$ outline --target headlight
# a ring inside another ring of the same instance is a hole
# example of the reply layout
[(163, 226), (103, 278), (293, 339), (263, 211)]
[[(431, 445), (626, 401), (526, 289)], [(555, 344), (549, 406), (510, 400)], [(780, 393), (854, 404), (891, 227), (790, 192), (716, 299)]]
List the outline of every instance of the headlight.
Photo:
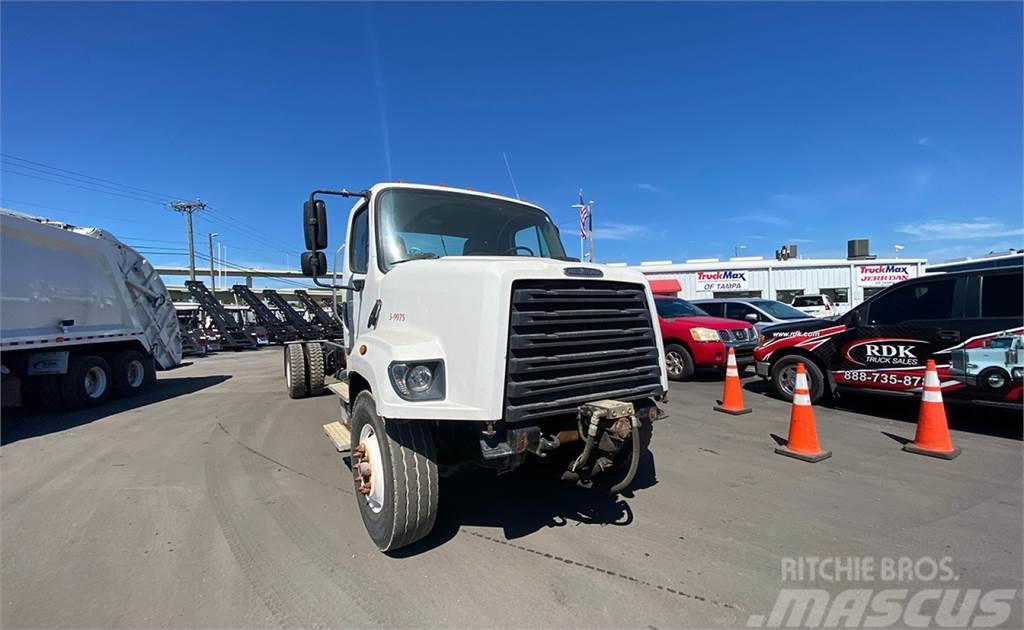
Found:
[(389, 375), (393, 388), (400, 397), (406, 400), (416, 401), (427, 400), (439, 400), (445, 398), (444, 365), (442, 360), (415, 362), (396, 362), (391, 364), (388, 369)]
[(698, 327), (691, 329), (691, 336), (695, 341), (706, 342), (719, 341), (720, 337), (718, 331), (707, 328)]

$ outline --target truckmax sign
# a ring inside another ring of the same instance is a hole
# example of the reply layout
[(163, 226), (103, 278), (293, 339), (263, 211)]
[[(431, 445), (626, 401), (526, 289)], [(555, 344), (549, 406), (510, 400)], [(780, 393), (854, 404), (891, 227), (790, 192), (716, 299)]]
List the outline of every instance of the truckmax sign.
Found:
[(910, 279), (912, 277), (909, 268), (910, 266), (906, 264), (878, 264), (876, 265), (862, 265), (858, 267), (858, 285), (864, 287), (873, 287), (888, 286), (895, 283)]
[(745, 290), (748, 286), (748, 271), (730, 270), (723, 271), (714, 271), (710, 272), (700, 271), (696, 272), (696, 279), (697, 285), (696, 290), (705, 292), (714, 291)]

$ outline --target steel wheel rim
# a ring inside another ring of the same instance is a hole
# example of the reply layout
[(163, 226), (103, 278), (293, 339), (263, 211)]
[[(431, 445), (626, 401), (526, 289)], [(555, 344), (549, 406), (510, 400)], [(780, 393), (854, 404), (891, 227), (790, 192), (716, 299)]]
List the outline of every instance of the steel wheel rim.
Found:
[(292, 371), (290, 357), (287, 356), (288, 353), (286, 351), (285, 370), (285, 378), (287, 386), (290, 387), (292, 382)]
[(145, 376), (145, 370), (141, 361), (137, 360), (131, 360), (127, 367), (127, 380), (130, 387), (137, 388), (141, 386)]
[(383, 508), (386, 486), (383, 470), (382, 450), (378, 436), (372, 425), (366, 424), (360, 429), (359, 445), (363, 447), (364, 458), (360, 465), (368, 465), (369, 479), (369, 492), (364, 497), (370, 510), (375, 513), (379, 513)]
[(670, 375), (677, 376), (683, 373), (683, 361), (679, 353), (673, 352), (666, 353), (666, 368)]
[(796, 369), (795, 364), (784, 367), (781, 373), (780, 386), (787, 395), (793, 396), (794, 394), (796, 377)]
[(107, 386), (107, 374), (100, 366), (93, 366), (87, 370), (84, 376), (84, 389), (87, 396), (92, 399), (96, 399), (100, 397), (105, 393)]

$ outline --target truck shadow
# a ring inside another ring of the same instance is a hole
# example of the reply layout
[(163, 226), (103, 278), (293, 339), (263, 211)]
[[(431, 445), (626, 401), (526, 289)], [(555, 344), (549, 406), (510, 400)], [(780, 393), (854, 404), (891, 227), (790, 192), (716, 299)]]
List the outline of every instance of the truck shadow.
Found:
[(501, 527), (506, 541), (521, 538), (546, 528), (589, 525), (624, 527), (633, 523), (633, 513), (627, 500), (633, 498), (635, 492), (654, 486), (657, 482), (653, 453), (647, 452), (641, 461), (633, 481), (624, 492), (615, 496), (599, 488), (585, 489), (560, 480), (561, 469), (528, 462), (512, 473), (496, 477), (484, 472), (458, 475), (441, 480), (438, 519), (430, 535), (417, 543), (389, 554), (395, 557), (411, 557), (442, 545), (454, 537), (462, 526)]
[(172, 378), (160, 378), (144, 392), (130, 398), (111, 400), (99, 405), (72, 411), (43, 411), (20, 408), (5, 410), (0, 421), (0, 445), (6, 445), (20, 440), (58, 432), (84, 425), (112, 415), (129, 411), (155, 403), (185, 395), (211, 387), (230, 379), (231, 375), (212, 375), (208, 376)]

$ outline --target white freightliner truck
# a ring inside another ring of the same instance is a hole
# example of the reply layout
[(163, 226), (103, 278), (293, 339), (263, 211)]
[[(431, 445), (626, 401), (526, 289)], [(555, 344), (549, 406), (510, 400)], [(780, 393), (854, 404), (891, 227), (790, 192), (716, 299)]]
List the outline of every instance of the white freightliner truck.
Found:
[[(607, 484), (616, 493), (632, 482), (668, 389), (663, 348), (649, 285), (638, 271), (582, 263), (566, 257), (556, 226), (540, 207), (508, 197), (436, 186), (384, 182), (361, 192), (315, 190), (303, 207), (307, 251), (302, 258), (303, 271), (318, 284), (341, 292), (334, 306), (345, 326), (345, 341), (297, 342), (284, 346), (285, 380), (292, 398), (322, 391), (325, 372), (338, 380), (325, 386), (341, 399), (341, 419), (323, 427), (341, 452), (349, 452), (359, 510), (370, 537), (382, 551), (393, 550), (421, 539), (433, 528), (438, 502), (438, 477), (474, 465), (507, 473), (531, 455), (565, 465), (563, 479), (586, 486)], [(332, 270), (328, 270), (325, 194), (357, 198), (348, 216), (346, 244), (335, 252)], [(336, 259), (345, 250), (340, 279)]]
[(0, 209), (0, 367), (3, 407), (16, 406), (27, 398), (46, 408), (73, 408), (101, 402), (111, 396), (129, 396), (142, 390), (155, 380), (156, 366), (167, 370), (180, 364), (181, 344), (175, 310), (165, 286), (153, 267), (137, 252), (101, 229), (77, 227)]

